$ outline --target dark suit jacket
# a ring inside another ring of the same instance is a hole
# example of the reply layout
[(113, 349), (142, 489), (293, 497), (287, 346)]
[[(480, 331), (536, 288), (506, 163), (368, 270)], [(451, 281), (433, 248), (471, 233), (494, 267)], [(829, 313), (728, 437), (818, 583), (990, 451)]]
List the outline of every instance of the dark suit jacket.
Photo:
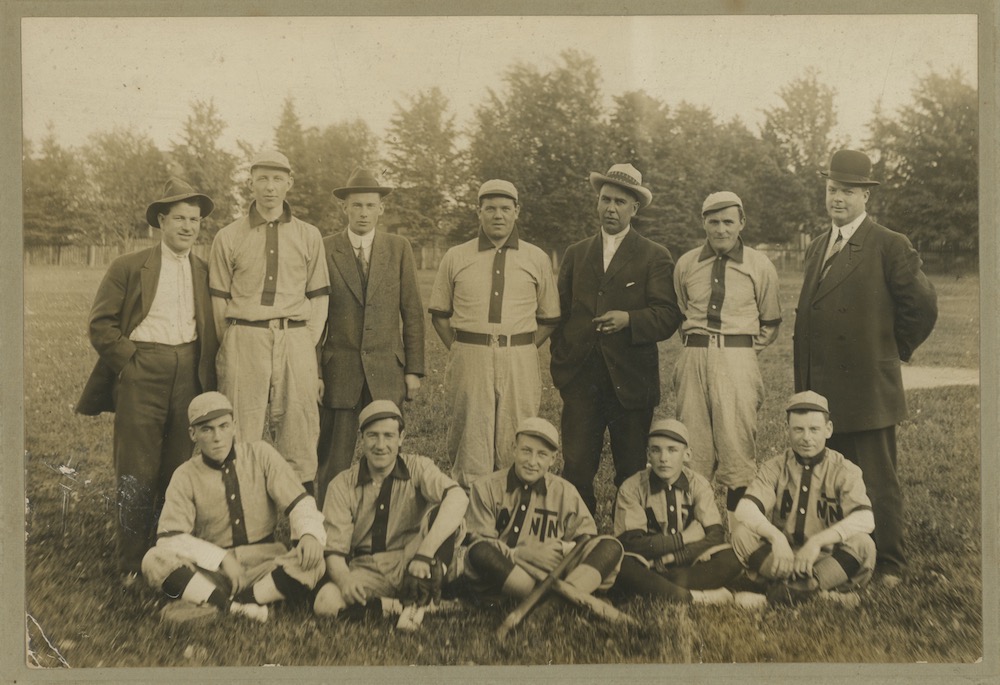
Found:
[[(625, 408), (634, 409), (658, 405), (660, 398), (659, 369), (657, 343), (670, 337), (682, 321), (673, 285), (673, 259), (666, 248), (640, 235), (632, 228), (623, 240), (604, 273), (601, 234), (580, 241), (567, 248), (558, 277), (562, 320), (551, 337), (551, 372), (555, 386), (562, 389), (578, 374), (590, 353), (596, 348), (602, 356), (615, 386), (618, 398)], [(630, 327), (613, 334), (598, 334), (592, 319), (610, 310), (622, 310), (630, 313)]]
[(372, 244), (367, 288), (363, 289), (355, 255), (346, 230), (323, 239), (331, 283), (327, 331), (321, 354), (321, 371), (325, 386), (323, 403), (327, 408), (354, 408), (366, 380), (373, 399), (389, 399), (399, 403), (405, 395), (404, 374), (424, 375), (424, 315), (416, 275), (414, 259), (409, 241), (401, 236), (381, 232), (377, 233)]
[[(98, 289), (90, 315), (89, 338), (99, 357), (82, 393), (76, 409), (79, 414), (92, 415), (114, 411), (114, 388), (119, 374), (135, 352), (135, 345), (128, 337), (147, 315), (154, 299), (160, 274), (162, 244), (119, 257), (111, 264)], [(190, 259), (195, 305), (196, 328), (199, 345), (198, 376), (202, 392), (215, 390), (217, 386), (215, 360), (218, 344), (208, 289), (208, 268), (206, 262), (192, 253)]]
[(831, 231), (816, 238), (806, 248), (804, 281), (796, 311), (794, 339), (795, 391), (812, 389), (828, 398), (835, 432), (854, 432), (892, 426), (907, 417), (900, 362), (909, 360), (914, 350), (930, 335), (937, 317), (936, 291), (921, 269), (921, 259), (907, 238), (866, 218), (837, 256), (825, 280), (818, 282)]

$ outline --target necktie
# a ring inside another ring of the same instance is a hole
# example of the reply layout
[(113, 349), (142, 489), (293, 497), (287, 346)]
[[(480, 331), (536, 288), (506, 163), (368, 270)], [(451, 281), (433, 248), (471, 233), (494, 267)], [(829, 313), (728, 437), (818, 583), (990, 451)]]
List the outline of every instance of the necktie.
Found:
[(357, 250), (357, 259), (363, 282), (366, 286), (367, 283), (369, 267), (369, 263), (365, 257), (363, 246), (359, 246)]
[(838, 228), (836, 238), (833, 244), (832, 251), (825, 261), (821, 270), (820, 281), (824, 279), (829, 271), (835, 258), (838, 254), (843, 244), (843, 237), (841, 232)]

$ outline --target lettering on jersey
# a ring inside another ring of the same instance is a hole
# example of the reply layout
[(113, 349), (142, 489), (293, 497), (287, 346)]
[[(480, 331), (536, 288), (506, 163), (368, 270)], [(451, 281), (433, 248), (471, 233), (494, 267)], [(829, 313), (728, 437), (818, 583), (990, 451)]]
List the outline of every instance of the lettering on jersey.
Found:
[(509, 523), (511, 519), (511, 515), (509, 509), (503, 508), (498, 514), (496, 518), (496, 528), (498, 535), (502, 533)]
[(558, 512), (539, 508), (536, 508), (531, 522), (529, 528), (530, 534), (537, 536), (542, 543), (549, 537), (559, 538), (559, 527)]
[(823, 492), (816, 502), (816, 514), (818, 519), (827, 527), (843, 519), (844, 517), (842, 505), (836, 498), (828, 496)]
[(681, 505), (681, 515), (680, 528), (683, 529), (687, 527), (687, 522), (692, 521), (694, 507), (692, 503), (686, 503)]
[(781, 497), (780, 512), (780, 520), (787, 520), (789, 513), (793, 510), (794, 502), (791, 493), (788, 489), (785, 489)]

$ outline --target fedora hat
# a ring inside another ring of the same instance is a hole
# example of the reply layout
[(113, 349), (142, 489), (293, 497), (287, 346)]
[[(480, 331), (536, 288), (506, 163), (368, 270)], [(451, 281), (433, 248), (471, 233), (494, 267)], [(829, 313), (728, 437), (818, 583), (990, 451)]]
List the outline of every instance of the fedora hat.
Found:
[(351, 174), (347, 182), (346, 186), (337, 188), (332, 191), (335, 197), (342, 200), (346, 198), (350, 193), (363, 193), (374, 192), (379, 194), (384, 197), (392, 192), (393, 188), (382, 185), (380, 179), (372, 172), (366, 169), (356, 168)]
[(146, 212), (146, 219), (150, 226), (160, 228), (158, 214), (166, 212), (171, 204), (182, 201), (193, 201), (201, 207), (201, 217), (205, 218), (210, 215), (214, 208), (214, 203), (208, 196), (198, 192), (189, 184), (179, 178), (171, 177), (166, 183), (163, 190), (161, 199), (155, 201), (148, 206)]
[(876, 186), (881, 184), (870, 178), (872, 164), (868, 156), (863, 152), (845, 149), (836, 151), (831, 158), (828, 169), (820, 171), (821, 175), (835, 181), (856, 186)]
[(592, 186), (598, 194), (605, 183), (610, 183), (618, 186), (637, 196), (641, 208), (648, 206), (652, 199), (652, 194), (648, 189), (641, 185), (643, 175), (631, 164), (614, 164), (605, 175), (598, 172), (590, 172), (589, 179)]

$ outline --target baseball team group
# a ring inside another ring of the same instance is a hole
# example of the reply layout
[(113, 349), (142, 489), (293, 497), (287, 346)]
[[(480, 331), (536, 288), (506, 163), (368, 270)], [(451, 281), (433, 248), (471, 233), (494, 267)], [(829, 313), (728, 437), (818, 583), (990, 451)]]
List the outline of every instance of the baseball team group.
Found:
[[(815, 600), (857, 604), (857, 589), (874, 578), (891, 588), (904, 580), (907, 565), (895, 427), (907, 415), (900, 366), (929, 335), (937, 318), (936, 295), (908, 238), (873, 221), (865, 207), (875, 182), (865, 153), (840, 149), (822, 172), (831, 227), (809, 243), (794, 325), (794, 394), (785, 400), (787, 439), (785, 453), (757, 464), (757, 418), (765, 393), (757, 356), (777, 338), (782, 320), (777, 272), (767, 257), (740, 238), (747, 219), (741, 198), (729, 191), (712, 192), (701, 204), (705, 242), (674, 261), (667, 248), (637, 233), (632, 220), (654, 198), (631, 163), (590, 174), (600, 231), (566, 248), (556, 274), (549, 254), (518, 236), (519, 190), (509, 180), (489, 179), (478, 188), (478, 235), (446, 251), (425, 309), (409, 240), (376, 228), (392, 189), (370, 170), (357, 169), (335, 194), (346, 216), (347, 228), (324, 238), (319, 229), (295, 216), (285, 197), (295, 182), (291, 162), (277, 150), (259, 153), (251, 162), (248, 181), (253, 199), (244, 215), (216, 233), (207, 263), (191, 252), (214, 201), (175, 177), (145, 212), (163, 239), (157, 246), (120, 257), (108, 269), (94, 299), (88, 335), (99, 357), (76, 410), (86, 415), (114, 412), (113, 460), (117, 495), (116, 553), (123, 586), (135, 588), (140, 577), (166, 598), (161, 617), (177, 623), (227, 612), (266, 622), (272, 602), (296, 602), (325, 617), (352, 617), (438, 610), (454, 596), (480, 601), (514, 600), (520, 611), (545, 613), (567, 600), (611, 617), (615, 599), (642, 594), (681, 603), (736, 603), (747, 608)], [(448, 353), (445, 375), (448, 474), (431, 459), (402, 449), (411, 418), (403, 411), (422, 387), (426, 314)], [(672, 370), (677, 418), (653, 418), (662, 396), (658, 344), (677, 333), (683, 344)], [(615, 497), (610, 530), (597, 529), (595, 482), (607, 435), (613, 460)], [(547, 341), (562, 406), (559, 427), (538, 416), (542, 390), (538, 348)], [(725, 513), (716, 501), (716, 485), (724, 490)], [(561, 454), (562, 475), (550, 470)]]

